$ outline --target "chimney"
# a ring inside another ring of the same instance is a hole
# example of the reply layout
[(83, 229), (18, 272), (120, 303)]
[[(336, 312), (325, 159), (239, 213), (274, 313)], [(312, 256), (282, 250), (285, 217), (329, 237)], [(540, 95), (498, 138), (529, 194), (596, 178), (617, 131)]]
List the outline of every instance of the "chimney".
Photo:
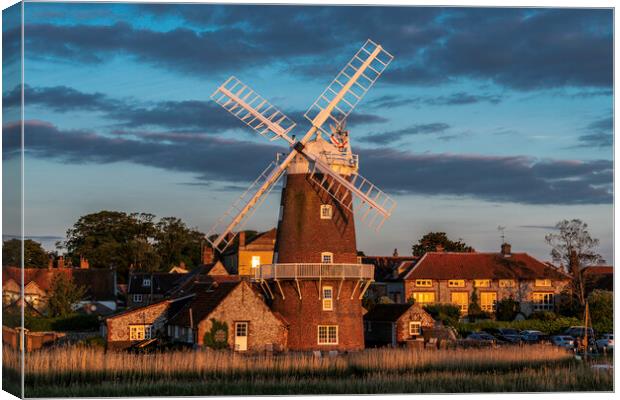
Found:
[(202, 257), (202, 263), (205, 264), (209, 264), (213, 263), (214, 257), (214, 253), (212, 248), (208, 246), (204, 245), (206, 246), (203, 246)]
[(399, 256), (397, 248), (395, 248), (393, 252), (393, 257), (397, 257)]
[(436, 247), (436, 252), (444, 252), (444, 246), (441, 244), (437, 244)]
[(508, 243), (503, 243), (501, 246), (501, 254), (505, 257), (509, 257), (511, 254), (511, 245)]
[(241, 231), (240, 233), (239, 231), (239, 248), (244, 247), (246, 242), (246, 233), (245, 231)]
[(89, 269), (89, 261), (85, 258), (82, 256), (80, 256), (80, 269)]
[(58, 261), (57, 267), (60, 269), (64, 268), (64, 258), (63, 256), (59, 256)]

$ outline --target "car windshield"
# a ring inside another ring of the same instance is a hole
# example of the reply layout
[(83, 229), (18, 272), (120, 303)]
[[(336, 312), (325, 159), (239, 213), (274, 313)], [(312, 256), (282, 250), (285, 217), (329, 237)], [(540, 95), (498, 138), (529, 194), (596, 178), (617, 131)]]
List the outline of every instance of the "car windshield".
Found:
[(520, 333), (516, 330), (512, 329), (503, 329), (500, 331), (504, 334), (514, 335), (518, 335)]

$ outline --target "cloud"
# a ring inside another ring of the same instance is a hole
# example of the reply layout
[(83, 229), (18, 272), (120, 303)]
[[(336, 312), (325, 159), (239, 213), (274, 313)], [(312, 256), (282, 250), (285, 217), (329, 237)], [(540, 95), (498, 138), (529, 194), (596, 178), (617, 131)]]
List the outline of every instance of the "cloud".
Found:
[(366, 102), (364, 106), (371, 108), (379, 109), (380, 108), (394, 108), (409, 105), (413, 105), (417, 107), (422, 105), (431, 106), (455, 106), (466, 105), (485, 102), (492, 104), (497, 104), (502, 101), (502, 96), (498, 95), (484, 94), (471, 94), (464, 92), (457, 92), (447, 96), (427, 97), (406, 97), (398, 95), (384, 95)]
[[(582, 161), (537, 159), (521, 156), (507, 157), (443, 154), (415, 154), (410, 152), (387, 149), (360, 149), (360, 156), (364, 174), (376, 184), (388, 192), (406, 194), (467, 196), (484, 200), (530, 204), (610, 204), (612, 199), (613, 162), (605, 160)], [(49, 123), (41, 121), (26, 121), (25, 125), (27, 153), (32, 156), (72, 164), (127, 162), (169, 170), (195, 174), (198, 183), (216, 181), (237, 185), (253, 180), (274, 157), (275, 153), (286, 150), (282, 147), (236, 140), (227, 140), (206, 135), (144, 135), (134, 138), (110, 137), (85, 130), (61, 130)], [(19, 145), (19, 124), (13, 123), (4, 125), (3, 134), (5, 146), (13, 147)]]
[(442, 134), (451, 127), (445, 123), (430, 123), (426, 124), (417, 124), (406, 128), (384, 132), (363, 137), (360, 138), (360, 141), (369, 143), (380, 144), (386, 144), (398, 141), (408, 136), (431, 134)]
[(587, 133), (578, 137), (579, 143), (577, 147), (585, 147), (604, 148), (611, 147), (613, 143), (613, 119), (610, 115), (609, 117), (602, 118), (592, 122), (586, 126), (583, 130), (589, 133)]
[(496, 202), (510, 202), (528, 204), (611, 204), (613, 200), (612, 186), (613, 162), (608, 160), (584, 161), (546, 160), (520, 156), (508, 157), (495, 157), (475, 155), (435, 154), (415, 154), (408, 152), (389, 149), (363, 149), (359, 151), (364, 175), (387, 192), (424, 195), (466, 196)]
[[(125, 21), (110, 25), (84, 25), (27, 24), (27, 56), (85, 63), (102, 63), (117, 56), (127, 56), (137, 61), (174, 71), (204, 77), (224, 72), (230, 73), (250, 68), (273, 66), (306, 76), (323, 79), (333, 76), (332, 64), (342, 65), (369, 34), (397, 57), (385, 76), (385, 80), (396, 84), (436, 85), (453, 80), (472, 79), (492, 82), (512, 89), (533, 90), (569, 86), (611, 88), (613, 75), (612, 44), (613, 11), (609, 9), (575, 9), (370, 7), (234, 6), (186, 5), (166, 6), (154, 5), (136, 9), (161, 17), (177, 15), (184, 19), (183, 27), (164, 31), (136, 27)], [(475, 101), (462, 97), (444, 101)]]

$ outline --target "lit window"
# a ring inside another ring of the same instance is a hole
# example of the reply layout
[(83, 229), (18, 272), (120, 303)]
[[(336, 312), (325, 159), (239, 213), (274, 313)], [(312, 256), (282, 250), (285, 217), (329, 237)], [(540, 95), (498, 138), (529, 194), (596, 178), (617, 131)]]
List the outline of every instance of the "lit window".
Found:
[(133, 297), (133, 302), (138, 303), (142, 302), (143, 299), (141, 294), (134, 294)]
[(261, 263), (260, 256), (252, 256), (251, 265), (252, 268), (259, 268)]
[(414, 302), (421, 305), (430, 304), (435, 302), (435, 293), (433, 292), (414, 292), (413, 294)]
[(535, 282), (535, 286), (542, 287), (551, 287), (552, 285), (552, 283), (550, 279), (536, 279)]
[(482, 311), (489, 312), (494, 312), (495, 310), (496, 305), (497, 301), (497, 293), (495, 292), (481, 292), (480, 297), (480, 303)]
[(448, 287), (465, 287), (465, 281), (463, 280), (449, 280), (448, 283)]
[(410, 336), (417, 336), (421, 334), (421, 322), (419, 321), (413, 321), (409, 322), (409, 332)]
[(329, 264), (333, 263), (333, 253), (329, 252), (325, 252), (321, 253), (321, 262), (324, 264)]
[(432, 287), (432, 280), (424, 279), (419, 279), (415, 281), (415, 285), (418, 287)]
[(143, 281), (143, 286), (146, 287), (150, 287), (151, 285), (151, 279), (147, 278), (144, 278)]
[(324, 286), (323, 289), (323, 310), (325, 311), (329, 311), (333, 310), (333, 290), (331, 286)]
[(318, 345), (338, 345), (338, 325), (318, 325)]
[(321, 219), (331, 219), (332, 217), (332, 206), (330, 205), (321, 205), (320, 211), (320, 215)]
[(451, 295), (451, 303), (459, 307), (461, 314), (466, 314), (468, 310), (468, 293), (466, 292), (452, 292)]
[(134, 341), (139, 340), (150, 339), (152, 335), (152, 327), (149, 325), (129, 325), (130, 333), (130, 340)]
[(490, 285), (490, 280), (486, 279), (482, 280), (474, 280), (474, 286), (477, 287), (489, 287)]
[(549, 292), (533, 292), (532, 295), (532, 300), (534, 311), (553, 310), (554, 306), (554, 294)]
[(501, 288), (516, 287), (516, 282), (515, 280), (505, 279), (501, 279), (503, 280), (499, 280), (499, 285)]

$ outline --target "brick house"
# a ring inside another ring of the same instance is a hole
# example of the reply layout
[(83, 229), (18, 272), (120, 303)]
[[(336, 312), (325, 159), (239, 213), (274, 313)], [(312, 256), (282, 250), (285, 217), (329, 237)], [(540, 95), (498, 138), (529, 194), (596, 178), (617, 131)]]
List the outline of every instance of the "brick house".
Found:
[(262, 264), (272, 264), (273, 258), (276, 235), (276, 229), (274, 228), (268, 231), (260, 233), (246, 241), (246, 232), (239, 232), (238, 237), (238, 245), (229, 250), (222, 255), (222, 259), (228, 270), (235, 274), (242, 276), (254, 276), (254, 271)]
[[(205, 345), (205, 334), (226, 343), (226, 347), (238, 351), (283, 350), (287, 348), (288, 330), (288, 323), (283, 317), (269, 308), (265, 302), (262, 296), (254, 286), (246, 281), (235, 282), (207, 282), (196, 284), (195, 293), (191, 301), (184, 305), (168, 323), (168, 335), (176, 341), (188, 343), (194, 343), (200, 346)], [(223, 326), (227, 327), (220, 330), (216, 327)]]
[(403, 276), (405, 299), (413, 298), (416, 304), (449, 303), (459, 306), (463, 315), (467, 313), (474, 289), (477, 293), (479, 303), (483, 311), (494, 312), (497, 301), (511, 297), (520, 303), (521, 311), (526, 316), (535, 311), (555, 310), (559, 300), (559, 296), (570, 283), (570, 276), (549, 264), (540, 261), (525, 253), (512, 253), (510, 244), (504, 243), (500, 253), (483, 253), (477, 252), (463, 253), (441, 252), (428, 252)]
[(582, 271), (585, 283), (586, 294), (590, 293), (594, 290), (600, 290), (613, 291), (613, 266), (597, 265), (584, 267)]
[[(92, 313), (104, 315), (110, 314), (116, 310), (117, 291), (116, 286), (116, 271), (112, 269), (89, 268), (87, 260), (82, 259), (81, 268), (73, 268), (65, 267), (61, 257), (58, 268), (53, 268), (50, 262), (49, 268), (24, 268), (24, 290), (23, 299), (26, 305), (41, 314), (45, 311), (49, 294), (55, 277), (61, 274), (72, 279), (76, 285), (84, 287), (86, 291), (83, 297), (76, 305), (76, 309), (86, 313)], [(3, 306), (6, 307), (17, 302), (21, 299), (21, 268), (14, 266), (3, 266), (2, 275)]]
[(435, 322), (432, 317), (418, 305), (405, 303), (406, 304), (377, 304), (370, 311), (364, 315), (364, 337), (366, 347), (373, 347), (389, 345), (395, 347), (407, 343), (408, 341), (417, 340), (423, 341), (424, 330), (434, 328)]

